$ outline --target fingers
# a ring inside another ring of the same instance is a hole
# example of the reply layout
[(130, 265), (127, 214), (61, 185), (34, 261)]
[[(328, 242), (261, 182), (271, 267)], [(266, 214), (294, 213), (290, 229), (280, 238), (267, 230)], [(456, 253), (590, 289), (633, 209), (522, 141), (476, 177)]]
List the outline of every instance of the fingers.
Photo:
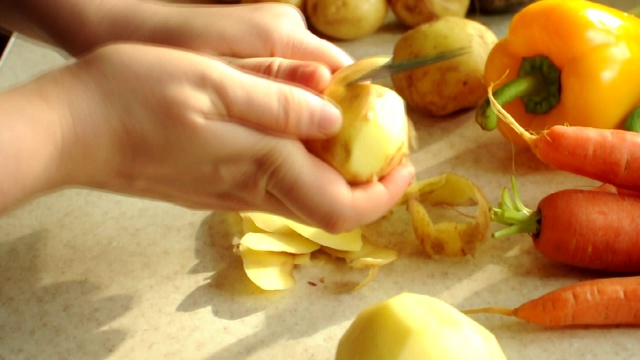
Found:
[(327, 66), (334, 72), (354, 62), (354, 59), (341, 49), (329, 41), (322, 39), (307, 30), (299, 36), (294, 36), (287, 46), (280, 47), (278, 56), (282, 57), (308, 61), (312, 61), (318, 59), (323, 59)]
[(296, 157), (291, 157), (287, 166), (282, 166), (277, 173), (273, 173), (266, 188), (282, 201), (301, 219), (310, 224), (336, 233), (351, 230), (356, 227), (373, 222), (381, 217), (391, 209), (401, 197), (415, 176), (415, 170), (411, 164), (403, 163), (386, 176), (378, 181), (356, 186), (351, 186), (331, 167), (317, 158), (307, 159), (296, 163)]
[[(257, 76), (228, 68), (217, 73), (225, 72), (230, 78), (223, 82), (218, 78), (212, 78), (212, 82), (218, 83), (214, 93), (217, 99), (212, 99), (218, 106), (211, 109), (217, 112), (222, 109), (226, 116), (244, 125), (277, 134), (299, 138), (322, 138), (334, 135), (341, 128), (342, 118), (340, 110), (320, 96), (300, 87), (283, 82)], [(248, 68), (275, 75), (278, 79), (287, 79), (294, 81), (320, 84), (325, 82), (327, 75), (321, 67), (313, 64), (272, 59), (272, 63), (267, 60), (245, 60), (244, 65)], [(214, 118), (220, 115), (212, 114)]]
[(315, 62), (291, 60), (280, 58), (254, 58), (250, 59), (229, 59), (229, 63), (239, 68), (255, 73), (260, 74), (287, 82), (294, 83), (318, 92), (322, 92), (331, 80), (331, 70), (325, 65)]

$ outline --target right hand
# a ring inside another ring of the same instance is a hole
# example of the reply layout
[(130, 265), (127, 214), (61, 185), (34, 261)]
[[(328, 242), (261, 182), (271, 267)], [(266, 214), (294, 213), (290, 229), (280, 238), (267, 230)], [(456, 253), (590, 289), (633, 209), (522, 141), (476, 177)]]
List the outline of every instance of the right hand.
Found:
[(373, 221), (385, 214), (401, 196), (413, 177), (413, 167), (404, 164), (380, 181), (360, 186), (350, 186), (333, 168), (307, 152), (300, 139), (331, 136), (339, 127), (341, 118), (337, 109), (317, 95), (330, 81), (330, 70), (317, 63), (278, 59), (235, 60), (232, 65), (204, 56), (172, 49), (142, 45), (111, 45), (96, 51), (75, 63), (43, 78), (67, 108), (60, 109), (68, 114), (61, 126), (61, 159), (63, 184), (85, 185), (133, 195), (169, 201), (192, 208), (226, 210), (262, 210), (285, 216), (336, 232), (348, 230)]

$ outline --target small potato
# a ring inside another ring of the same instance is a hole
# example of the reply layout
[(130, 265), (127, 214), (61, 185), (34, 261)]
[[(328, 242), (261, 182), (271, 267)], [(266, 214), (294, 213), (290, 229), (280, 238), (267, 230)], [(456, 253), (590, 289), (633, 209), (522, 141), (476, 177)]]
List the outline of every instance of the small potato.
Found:
[(304, 10), (305, 0), (242, 0), (243, 5), (244, 4), (255, 3), (276, 2), (294, 5), (295, 6), (301, 10)]
[(316, 30), (325, 35), (340, 40), (347, 40), (359, 38), (374, 32), (384, 23), (388, 10), (387, 0), (306, 0), (306, 7), (305, 12), (311, 24)]
[(393, 12), (398, 20), (405, 25), (413, 28), (421, 24), (429, 22), (444, 16), (452, 16), (465, 17), (470, 6), (470, 0), (389, 0), (389, 4)]
[(397, 42), (394, 47), (394, 61), (399, 61), (433, 55), (440, 52), (462, 48), (467, 48), (468, 52), (460, 57), (410, 71), (394, 74), (392, 80), (395, 90), (404, 99), (408, 106), (424, 114), (432, 116), (445, 116), (457, 111), (475, 107), (486, 97), (486, 87), (483, 80), (484, 68), (489, 52), (497, 42), (497, 37), (490, 29), (478, 22), (466, 18), (446, 16), (407, 31)]

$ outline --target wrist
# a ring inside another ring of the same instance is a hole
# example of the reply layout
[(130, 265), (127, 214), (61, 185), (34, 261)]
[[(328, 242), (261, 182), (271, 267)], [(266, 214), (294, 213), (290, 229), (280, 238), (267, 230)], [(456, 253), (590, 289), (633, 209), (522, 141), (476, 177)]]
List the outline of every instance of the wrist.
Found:
[(63, 114), (53, 102), (53, 94), (38, 81), (31, 83), (0, 93), (0, 160), (3, 170), (0, 180), (0, 212), (30, 198), (66, 185), (65, 163), (61, 156), (61, 149), (60, 125)]

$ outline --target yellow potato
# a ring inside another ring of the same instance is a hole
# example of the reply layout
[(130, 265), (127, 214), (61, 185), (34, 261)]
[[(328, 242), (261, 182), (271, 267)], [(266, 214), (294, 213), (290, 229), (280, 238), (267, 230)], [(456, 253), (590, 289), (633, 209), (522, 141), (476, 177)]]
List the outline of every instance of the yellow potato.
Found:
[(506, 358), (495, 336), (485, 328), (452, 306), (436, 298), (412, 293), (403, 293), (367, 308), (360, 313), (340, 339), (335, 359), (340, 360), (366, 359), (371, 360), (412, 360), (416, 359), (427, 360), (502, 360)]
[(418, 26), (402, 35), (394, 47), (394, 62), (428, 56), (445, 51), (467, 47), (468, 53), (456, 58), (432, 65), (392, 75), (392, 81), (395, 89), (406, 102), (408, 106), (424, 114), (432, 116), (444, 116), (462, 110), (476, 107), (486, 96), (486, 88), (483, 78), (485, 64), (489, 53), (497, 41), (496, 35), (487, 27), (476, 21), (459, 17), (447, 16)]
[(301, 10), (305, 9), (304, 8), (305, 0), (242, 0), (242, 3), (248, 4), (249, 3), (257, 3), (274, 2), (290, 4), (295, 6)]
[(338, 134), (330, 138), (321, 140), (310, 140), (304, 143), (309, 151), (335, 168), (348, 182), (353, 184), (374, 181), (388, 173), (405, 159), (409, 152), (411, 126), (407, 117), (403, 99), (394, 91), (386, 87), (375, 84), (365, 83), (349, 84), (353, 79), (388, 61), (390, 57), (374, 57), (363, 59), (338, 71), (325, 91), (325, 96), (336, 104), (340, 108), (343, 115), (343, 124)]
[(312, 26), (321, 33), (330, 37), (341, 40), (346, 40), (359, 38), (371, 34), (381, 27), (386, 17), (388, 10), (387, 0), (306, 0), (305, 12)]
[(444, 16), (453, 16), (464, 17), (470, 6), (470, 0), (389, 0), (390, 7), (398, 20), (402, 23), (410, 27), (415, 27), (421, 24), (429, 22)]

